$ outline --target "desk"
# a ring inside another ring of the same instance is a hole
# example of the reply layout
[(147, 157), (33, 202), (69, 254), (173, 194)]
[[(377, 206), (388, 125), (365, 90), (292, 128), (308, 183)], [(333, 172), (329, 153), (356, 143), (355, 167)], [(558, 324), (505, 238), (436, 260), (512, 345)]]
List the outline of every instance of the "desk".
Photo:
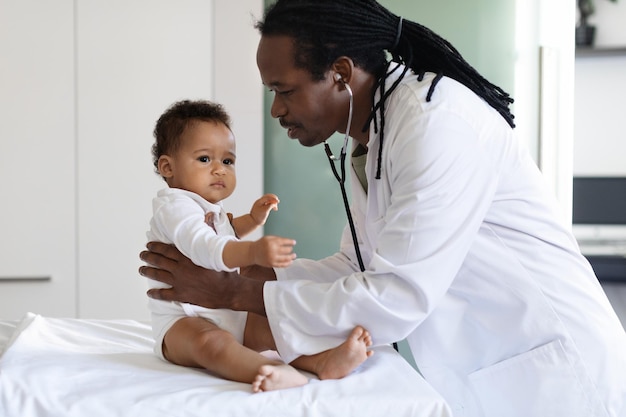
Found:
[(591, 264), (598, 278), (602, 282), (626, 282), (626, 256), (614, 255), (585, 255)]

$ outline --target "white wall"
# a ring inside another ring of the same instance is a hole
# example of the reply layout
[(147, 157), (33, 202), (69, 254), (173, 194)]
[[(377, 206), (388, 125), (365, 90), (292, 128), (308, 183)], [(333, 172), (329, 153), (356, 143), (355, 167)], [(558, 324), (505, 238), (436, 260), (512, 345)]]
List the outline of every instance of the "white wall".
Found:
[(626, 2), (623, 0), (618, 0), (614, 2), (606, 0), (594, 0), (595, 8), (596, 11), (589, 19), (590, 24), (596, 25), (598, 29), (596, 31), (596, 47), (626, 47)]
[(574, 76), (574, 48), (572, 23), (575, 15), (575, 4), (569, 0), (557, 0), (559, 1), (540, 2), (539, 27), (539, 81), (538, 88), (540, 97), (538, 105), (539, 123), (538, 164), (549, 187), (553, 190), (565, 219), (571, 219), (572, 183), (573, 126), (574, 104), (573, 92)]
[(624, 116), (624, 99), (626, 92), (626, 1), (619, 0), (615, 3), (604, 0), (595, 0), (596, 12), (590, 19), (597, 27), (596, 48), (622, 48), (621, 54), (596, 56), (578, 55), (575, 66), (575, 98), (574, 175), (588, 175), (592, 176), (613, 175), (626, 176), (626, 130), (623, 126)]
[[(616, 54), (596, 56), (592, 55), (586, 56), (577, 55), (575, 67), (575, 98), (574, 155), (573, 168), (575, 176), (626, 176), (626, 130), (623, 126), (624, 116), (624, 99), (626, 92), (626, 1), (619, 0), (615, 3), (604, 0), (595, 0), (596, 12), (590, 19), (591, 23), (597, 26), (595, 48), (617, 48), (621, 51)], [(626, 327), (626, 285), (622, 283), (603, 283), (604, 288), (623, 325)]]

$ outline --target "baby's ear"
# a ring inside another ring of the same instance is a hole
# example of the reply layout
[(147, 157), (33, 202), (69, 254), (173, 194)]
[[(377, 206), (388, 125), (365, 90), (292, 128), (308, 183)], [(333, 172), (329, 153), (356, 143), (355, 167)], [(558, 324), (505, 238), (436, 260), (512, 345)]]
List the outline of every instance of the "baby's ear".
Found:
[(173, 162), (168, 155), (161, 155), (158, 160), (157, 167), (160, 175), (165, 178), (171, 178), (173, 175)]

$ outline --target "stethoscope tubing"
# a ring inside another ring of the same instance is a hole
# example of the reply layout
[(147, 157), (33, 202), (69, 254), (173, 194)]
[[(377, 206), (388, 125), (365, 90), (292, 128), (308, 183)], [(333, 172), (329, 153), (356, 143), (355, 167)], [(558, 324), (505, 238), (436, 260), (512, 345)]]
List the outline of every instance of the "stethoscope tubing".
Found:
[[(334, 156), (326, 140), (324, 143), (325, 150), (333, 173), (340, 186), (345, 210), (349, 225), (359, 267), (362, 273), (365, 269), (363, 262), (354, 224), (345, 185), (346, 175), (345, 163), (347, 152), (347, 148), (350, 130), (352, 122), (353, 108), (353, 95), (351, 87), (346, 83), (343, 84), (349, 94), (349, 111), (343, 145), (340, 152), (340, 157), (338, 158)], [(335, 163), (339, 159), (340, 163), (340, 174), (337, 170)]]
[[(345, 164), (349, 134), (352, 122), (353, 106), (353, 94), (349, 85), (344, 82), (344, 85), (349, 94), (349, 112), (343, 145), (341, 149), (339, 158), (334, 156), (327, 142), (324, 142), (324, 146), (332, 171), (340, 186), (345, 210), (349, 225), (359, 267), (361, 272), (366, 271), (363, 262), (354, 224), (345, 186), (346, 174)], [(399, 348), (397, 342), (393, 342), (391, 346), (399, 353)], [(340, 174), (337, 170), (334, 162), (340, 160)]]

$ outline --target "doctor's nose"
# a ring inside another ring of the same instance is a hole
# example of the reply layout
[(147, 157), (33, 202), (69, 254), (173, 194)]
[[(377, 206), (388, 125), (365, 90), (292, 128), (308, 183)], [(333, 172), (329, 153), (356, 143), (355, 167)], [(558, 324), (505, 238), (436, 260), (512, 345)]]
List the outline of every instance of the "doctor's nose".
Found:
[(274, 93), (274, 97), (272, 103), (270, 111), (271, 116), (274, 118), (278, 118), (282, 117), (286, 115), (287, 111), (286, 107), (280, 98), (276, 93)]

